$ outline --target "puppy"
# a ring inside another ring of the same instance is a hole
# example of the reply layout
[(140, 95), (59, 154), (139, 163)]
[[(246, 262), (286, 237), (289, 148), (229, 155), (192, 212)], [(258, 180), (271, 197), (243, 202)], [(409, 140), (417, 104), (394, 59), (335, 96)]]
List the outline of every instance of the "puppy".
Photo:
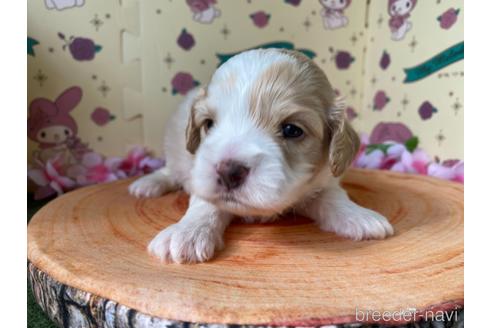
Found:
[(274, 49), (245, 51), (233, 57), (217, 69), (207, 87), (190, 91), (183, 103), (166, 125), (164, 146), (167, 164), (164, 168), (137, 180), (130, 185), (129, 192), (136, 197), (154, 197), (182, 188), (191, 195), (188, 209), (181, 220), (161, 231), (149, 244), (148, 251), (165, 262), (201, 262), (211, 259), (215, 251), (223, 248), (223, 233), (234, 215), (265, 221), (277, 218), (281, 213), (292, 211), (311, 218), (323, 229), (354, 240), (381, 239), (393, 234), (393, 229), (385, 217), (371, 210), (361, 207), (350, 200), (346, 193), (339, 185), (339, 177), (350, 165), (359, 148), (359, 137), (344, 118), (344, 106), (335, 99), (334, 91), (322, 70), (311, 60), (298, 52)]

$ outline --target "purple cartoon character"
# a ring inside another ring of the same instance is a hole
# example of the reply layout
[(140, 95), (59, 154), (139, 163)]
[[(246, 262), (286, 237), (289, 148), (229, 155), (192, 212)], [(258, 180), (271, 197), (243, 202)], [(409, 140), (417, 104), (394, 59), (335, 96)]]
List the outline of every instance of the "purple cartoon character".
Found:
[(348, 18), (344, 15), (344, 11), (350, 4), (352, 0), (320, 0), (320, 2), (323, 7), (321, 11), (323, 22), (325, 29), (334, 30), (346, 26), (349, 22)]
[(72, 159), (78, 161), (86, 151), (90, 151), (86, 144), (83, 144), (77, 136), (78, 127), (70, 112), (77, 106), (81, 99), (82, 95), (82, 90), (78, 87), (71, 87), (64, 91), (54, 102), (44, 98), (37, 98), (32, 101), (29, 108), (28, 129), (28, 137), (39, 144), (40, 151), (34, 154), (35, 157), (43, 162), (45, 162), (56, 154), (63, 153), (69, 157), (68, 160), (72, 163)]
[(389, 21), (389, 25), (391, 32), (391, 39), (395, 41), (399, 41), (403, 39), (408, 31), (412, 28), (412, 24), (409, 20), (410, 15), (411, 11), (415, 8), (417, 0), (389, 0), (388, 5), (388, 12), (391, 17)]
[(215, 18), (220, 16), (221, 13), (219, 9), (215, 8), (216, 0), (186, 0), (186, 2), (190, 8), (193, 13), (193, 19), (200, 23), (208, 24), (212, 23)]

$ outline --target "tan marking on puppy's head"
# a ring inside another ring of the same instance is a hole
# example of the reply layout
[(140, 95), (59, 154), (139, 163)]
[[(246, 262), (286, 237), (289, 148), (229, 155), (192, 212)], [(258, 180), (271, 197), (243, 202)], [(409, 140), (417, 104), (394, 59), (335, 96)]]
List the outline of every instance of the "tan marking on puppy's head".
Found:
[(194, 154), (199, 146), (201, 141), (201, 134), (203, 119), (200, 119), (200, 114), (205, 110), (204, 105), (204, 100), (206, 97), (206, 88), (201, 88), (196, 95), (190, 112), (186, 129), (186, 149), (192, 154)]
[[(278, 50), (290, 57), (286, 60), (273, 65), (262, 74), (251, 89), (250, 98), (250, 114), (256, 124), (276, 137), (282, 149), (288, 165), (293, 168), (298, 167), (303, 170), (309, 169), (314, 176), (328, 163), (334, 176), (340, 176), (350, 164), (358, 149), (358, 137), (356, 133), (344, 119), (344, 108), (340, 103), (335, 101), (334, 91), (323, 71), (310, 59), (299, 52), (286, 50)], [(286, 123), (295, 124), (304, 130), (304, 136), (298, 139), (282, 139), (281, 125)]]

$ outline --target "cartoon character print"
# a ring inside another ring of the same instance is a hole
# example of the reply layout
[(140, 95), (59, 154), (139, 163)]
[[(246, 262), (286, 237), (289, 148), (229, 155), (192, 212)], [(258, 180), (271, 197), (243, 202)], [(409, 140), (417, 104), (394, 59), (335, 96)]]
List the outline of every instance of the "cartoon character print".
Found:
[(334, 30), (348, 25), (349, 20), (344, 14), (344, 10), (351, 4), (351, 0), (320, 0), (320, 2), (323, 7), (321, 13), (322, 18), (325, 29)]
[(193, 13), (193, 19), (199, 23), (208, 24), (212, 23), (215, 18), (220, 16), (221, 13), (219, 9), (215, 8), (214, 5), (218, 2), (215, 0), (185, 0)]
[(58, 11), (75, 7), (80, 7), (84, 5), (85, 1), (86, 0), (45, 0), (45, 5), (47, 9), (54, 9), (58, 10)]
[(389, 0), (388, 5), (388, 12), (391, 17), (389, 21), (389, 25), (391, 33), (391, 39), (395, 41), (399, 41), (403, 39), (408, 31), (412, 28), (412, 24), (409, 20), (410, 15), (411, 11), (415, 8), (417, 0)]
[(28, 137), (39, 144), (40, 151), (35, 153), (34, 157), (44, 162), (51, 158), (56, 154), (64, 153), (62, 155), (67, 157), (67, 162), (78, 162), (84, 154), (90, 150), (87, 145), (81, 142), (77, 135), (78, 128), (76, 122), (69, 113), (78, 105), (82, 97), (82, 90), (78, 87), (72, 87), (65, 90), (54, 102), (44, 98), (37, 98), (32, 101), (29, 108), (28, 129)]

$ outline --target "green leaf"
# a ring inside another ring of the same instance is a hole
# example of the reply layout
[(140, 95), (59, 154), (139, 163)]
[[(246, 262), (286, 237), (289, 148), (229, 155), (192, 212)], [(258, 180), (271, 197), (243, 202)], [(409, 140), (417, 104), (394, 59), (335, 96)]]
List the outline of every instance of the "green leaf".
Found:
[(409, 152), (412, 152), (417, 148), (419, 141), (418, 137), (415, 136), (409, 139), (405, 142), (405, 146)]
[(392, 144), (368, 144), (366, 148), (366, 154), (368, 154), (378, 149), (382, 151), (385, 155), (386, 154), (388, 149), (391, 145)]
[(95, 45), (95, 49), (94, 47), (96, 53), (101, 51), (102, 50), (102, 46), (98, 45)]

